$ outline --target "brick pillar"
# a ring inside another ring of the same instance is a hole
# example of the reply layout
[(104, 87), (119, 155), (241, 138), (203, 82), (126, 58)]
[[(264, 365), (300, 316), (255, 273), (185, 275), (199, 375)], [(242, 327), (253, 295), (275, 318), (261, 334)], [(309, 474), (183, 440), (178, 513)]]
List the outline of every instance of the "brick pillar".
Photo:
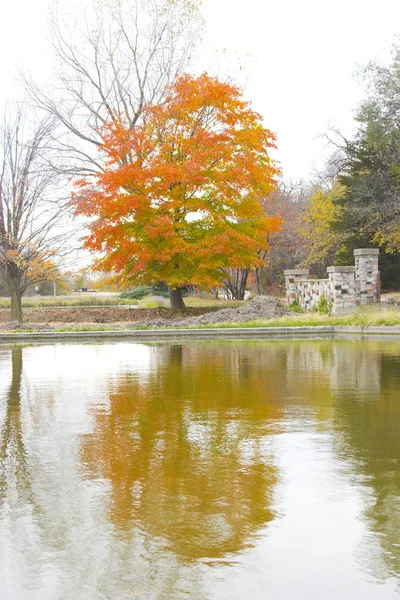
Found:
[(328, 302), (330, 302), (332, 314), (336, 316), (347, 314), (354, 311), (356, 307), (356, 281), (355, 279), (356, 267), (348, 266), (332, 266), (327, 269), (329, 277), (329, 297)]
[(354, 250), (355, 263), (356, 269), (357, 293), (357, 304), (366, 305), (376, 303), (380, 301), (380, 278), (378, 262), (379, 253), (379, 249), (375, 248), (363, 248)]
[(288, 305), (293, 303), (297, 297), (296, 283), (302, 281), (309, 279), (309, 269), (302, 269), (298, 268), (284, 271), (286, 290), (286, 297)]

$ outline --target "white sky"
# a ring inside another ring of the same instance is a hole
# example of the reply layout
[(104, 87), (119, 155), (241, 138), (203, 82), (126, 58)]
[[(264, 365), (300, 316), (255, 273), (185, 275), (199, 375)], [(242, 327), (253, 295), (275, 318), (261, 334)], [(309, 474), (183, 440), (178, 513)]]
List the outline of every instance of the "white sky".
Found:
[[(400, 0), (337, 0), (330, 2), (323, 0), (203, 0), (207, 29), (205, 48), (200, 57), (201, 67), (214, 71), (219, 64), (219, 74), (224, 75), (224, 65), (229, 64), (231, 74), (239, 76), (240, 81), (246, 81), (246, 96), (252, 100), (254, 109), (264, 115), (266, 126), (278, 133), (278, 154), (285, 178), (309, 178), (314, 168), (323, 165), (325, 143), (318, 137), (332, 124), (349, 134), (352, 127), (352, 114), (365, 91), (353, 79), (356, 66), (376, 57), (386, 60), (394, 36), (400, 33)], [(50, 74), (50, 60), (46, 52), (46, 15), (50, 0), (0, 0), (0, 82), (0, 105), (17, 94), (16, 65)], [(69, 5), (68, 0), (59, 0), (60, 4)], [(241, 64), (244, 68), (238, 73)]]

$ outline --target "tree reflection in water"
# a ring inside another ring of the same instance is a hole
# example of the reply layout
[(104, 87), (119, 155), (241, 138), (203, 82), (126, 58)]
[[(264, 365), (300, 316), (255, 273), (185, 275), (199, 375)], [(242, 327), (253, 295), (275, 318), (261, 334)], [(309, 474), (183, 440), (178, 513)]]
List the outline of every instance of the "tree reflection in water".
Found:
[(271, 403), (261, 366), (252, 366), (247, 357), (238, 352), (227, 352), (225, 361), (215, 360), (215, 350), (209, 347), (185, 347), (179, 344), (165, 347), (155, 370), (144, 380), (129, 375), (110, 391), (108, 411), (97, 413), (93, 434), (87, 435), (82, 443), (82, 459), (92, 472), (109, 480), (112, 486), (111, 518), (122, 534), (129, 534), (130, 528), (139, 523), (149, 534), (162, 538), (171, 549), (185, 559), (222, 558), (239, 551), (252, 542), (252, 537), (274, 517), (270, 507), (277, 476), (264, 434), (271, 433), (272, 426), (282, 415), (282, 408)]
[(30, 490), (29, 477), (27, 465), (27, 460), (21, 423), (21, 403), (22, 359), (22, 347), (14, 346), (11, 352), (11, 362), (12, 376), (6, 399), (5, 408), (5, 416), (1, 432), (0, 441), (0, 455), (1, 463), (3, 467), (0, 471), (0, 500), (4, 498), (7, 486), (7, 474), (17, 478), (20, 485), (18, 487), (18, 492), (27, 502), (31, 495)]
[[(341, 381), (333, 389), (335, 408), (335, 427), (340, 434), (337, 445), (340, 457), (349, 463), (357, 484), (364, 487), (365, 509), (363, 513), (369, 529), (376, 533), (383, 551), (384, 562), (390, 573), (396, 577), (400, 575), (400, 355), (398, 347), (389, 344), (384, 348), (380, 345), (372, 342), (361, 351), (348, 348), (345, 355), (337, 352)], [(379, 577), (378, 561), (369, 567)], [(385, 577), (385, 571), (380, 576)]]

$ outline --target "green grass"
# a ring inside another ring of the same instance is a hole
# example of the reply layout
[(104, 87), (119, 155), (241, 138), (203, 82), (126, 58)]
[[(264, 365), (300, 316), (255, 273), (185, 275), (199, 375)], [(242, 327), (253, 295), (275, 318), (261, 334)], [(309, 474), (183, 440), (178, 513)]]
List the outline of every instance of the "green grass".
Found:
[(263, 327), (267, 328), (278, 327), (300, 327), (323, 326), (358, 326), (362, 327), (371, 326), (400, 326), (400, 311), (396, 310), (391, 310), (383, 311), (376, 308), (372, 309), (360, 309), (355, 312), (345, 316), (337, 317), (326, 315), (321, 315), (313, 313), (296, 315), (292, 317), (285, 317), (263, 321), (257, 321), (238, 323), (227, 323), (204, 325), (195, 326), (197, 328), (246, 328)]

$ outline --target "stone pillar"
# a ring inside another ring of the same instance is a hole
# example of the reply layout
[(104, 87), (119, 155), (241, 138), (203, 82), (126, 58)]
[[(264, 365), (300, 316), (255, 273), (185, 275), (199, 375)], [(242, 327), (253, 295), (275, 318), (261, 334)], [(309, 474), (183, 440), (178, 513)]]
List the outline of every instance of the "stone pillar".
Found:
[(296, 300), (297, 296), (296, 283), (298, 282), (307, 280), (309, 277), (309, 269), (304, 269), (298, 268), (284, 271), (286, 290), (286, 297), (288, 305), (292, 304)]
[(354, 250), (355, 263), (356, 269), (357, 295), (357, 304), (366, 305), (376, 303), (380, 301), (380, 276), (378, 263), (379, 249), (375, 248), (364, 248)]
[(354, 311), (356, 307), (356, 281), (355, 279), (356, 267), (350, 266), (332, 266), (327, 269), (329, 277), (329, 288), (330, 292), (328, 301), (331, 307), (331, 311), (334, 316), (340, 316)]

